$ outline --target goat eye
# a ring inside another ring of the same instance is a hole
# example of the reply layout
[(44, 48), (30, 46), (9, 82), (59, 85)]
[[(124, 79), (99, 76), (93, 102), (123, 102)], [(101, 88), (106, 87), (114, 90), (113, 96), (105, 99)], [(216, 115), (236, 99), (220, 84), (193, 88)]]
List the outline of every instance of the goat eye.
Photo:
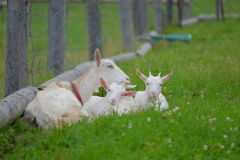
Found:
[(162, 86), (162, 84), (159, 85)]
[(107, 90), (110, 92), (110, 89)]
[(113, 66), (111, 65), (106, 66), (109, 68), (113, 68)]
[(146, 83), (146, 85), (149, 85), (149, 83)]

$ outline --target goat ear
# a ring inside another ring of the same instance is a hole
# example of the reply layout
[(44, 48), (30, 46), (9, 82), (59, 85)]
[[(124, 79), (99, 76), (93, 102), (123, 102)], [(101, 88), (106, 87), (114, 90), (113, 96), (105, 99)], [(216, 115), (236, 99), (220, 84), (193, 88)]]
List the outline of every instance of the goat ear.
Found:
[(138, 85), (128, 85), (124, 88), (127, 89), (131, 89), (136, 87)]
[(137, 92), (135, 91), (128, 91), (124, 92), (123, 96), (127, 96), (131, 97), (136, 95)]
[(143, 74), (137, 69), (136, 68), (136, 72), (139, 77), (145, 82), (147, 79), (147, 77)]
[(108, 88), (109, 87), (103, 79), (104, 78), (100, 78), (100, 82), (103, 87), (107, 90)]
[(134, 88), (138, 85), (128, 85), (124, 83), (125, 84), (122, 84), (125, 89), (129, 89)]
[(97, 65), (99, 67), (101, 63), (101, 54), (99, 49), (97, 48), (95, 51), (94, 57), (95, 61), (95, 62)]
[(170, 73), (162, 78), (161, 79), (163, 83), (166, 81), (172, 76), (173, 72), (171, 71)]

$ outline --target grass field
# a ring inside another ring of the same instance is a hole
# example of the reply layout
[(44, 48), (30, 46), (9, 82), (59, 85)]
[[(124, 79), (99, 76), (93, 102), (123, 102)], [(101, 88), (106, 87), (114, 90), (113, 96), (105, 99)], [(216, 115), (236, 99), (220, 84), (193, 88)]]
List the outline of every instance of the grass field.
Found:
[(144, 159), (200, 159), (204, 160), (209, 159), (228, 159), (235, 160), (240, 158), (240, 100), (239, 102), (240, 94), (240, 51), (239, 47), (240, 39), (240, 18), (230, 19), (229, 18), (222, 21), (207, 21), (182, 28), (176, 27), (170, 27), (165, 30), (166, 34), (179, 33), (192, 33), (193, 39), (188, 43), (176, 42), (171, 44), (164, 42), (159, 43), (144, 57), (139, 57), (133, 60), (121, 62), (116, 64), (131, 77), (132, 84), (137, 84), (136, 90), (144, 90), (145, 86), (135, 73), (136, 67), (143, 73), (147, 75), (149, 70), (156, 76), (161, 70), (163, 76), (173, 71), (173, 75), (163, 86), (163, 93), (166, 97), (170, 105), (170, 109), (162, 112), (158, 112), (151, 108), (138, 114), (124, 115), (120, 117), (115, 114), (105, 117), (101, 117), (90, 123), (84, 120), (61, 130), (55, 129), (47, 131), (43, 131), (35, 128), (31, 128), (20, 122), (18, 120), (0, 130), (0, 159), (60, 159)]
[[(235, 160), (240, 158), (240, 101), (240, 46), (240, 18), (232, 19), (228, 18), (223, 21), (212, 20), (181, 28), (173, 26), (165, 29), (164, 33), (173, 34), (192, 33), (193, 39), (188, 43), (175, 42), (171, 44), (164, 42), (159, 43), (144, 57), (139, 57), (133, 60), (117, 63), (131, 78), (132, 84), (137, 84), (136, 90), (144, 90), (145, 85), (135, 73), (136, 67), (147, 76), (149, 69), (154, 76), (161, 72), (162, 77), (172, 71), (174, 76), (163, 85), (163, 92), (169, 103), (171, 109), (161, 112), (156, 112), (152, 108), (137, 114), (125, 115), (120, 117), (115, 114), (97, 119), (90, 123), (85, 120), (61, 130), (54, 129), (49, 131), (43, 131), (23, 124), (17, 120), (5, 127), (0, 129), (0, 159), (102, 159), (217, 159), (228, 159)], [(87, 39), (82, 36), (86, 31), (79, 33), (77, 29), (71, 29), (75, 27), (84, 28), (86, 24), (79, 24), (77, 14), (85, 15), (84, 5), (69, 4), (70, 11), (69, 17), (78, 21), (68, 20), (67, 59), (67, 68), (87, 60)], [(118, 16), (118, 6), (114, 4), (101, 4), (103, 20), (103, 31), (105, 56), (108, 57), (119, 53), (121, 44), (119, 29), (119, 21), (112, 23)], [(199, 0), (193, 0), (194, 16), (203, 13), (214, 13), (215, 1)], [(47, 48), (46, 43), (48, 37), (38, 37), (34, 39), (35, 50), (43, 56)], [(47, 26), (42, 27), (41, 24), (45, 24), (46, 19), (41, 20), (36, 19), (37, 24), (32, 26), (32, 31), (38, 35), (47, 34)], [(239, 0), (229, 0), (225, 5), (226, 13), (232, 13), (239, 11)], [(32, 84), (38, 84), (49, 79), (52, 75), (45, 76), (45, 74), (34, 78), (41, 81)], [(36, 71), (44, 70), (44, 60), (38, 59)], [(78, 59), (79, 50), (73, 51), (81, 45), (86, 46), (81, 51), (82, 59)], [(154, 29), (153, 19), (149, 18), (149, 30)], [(1, 54), (1, 70), (4, 65), (5, 54)], [(149, 14), (153, 16), (152, 6), (149, 6)], [(6, 32), (3, 24), (2, 26), (2, 33)], [(75, 38), (70, 35), (81, 35)], [(75, 55), (68, 56), (70, 52)], [(39, 7), (35, 4), (35, 9)]]

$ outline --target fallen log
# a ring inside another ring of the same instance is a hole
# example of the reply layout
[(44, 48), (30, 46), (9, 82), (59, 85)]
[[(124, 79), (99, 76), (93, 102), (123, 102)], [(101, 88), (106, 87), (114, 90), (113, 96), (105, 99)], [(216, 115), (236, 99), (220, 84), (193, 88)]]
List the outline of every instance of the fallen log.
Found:
[(115, 62), (121, 61), (124, 60), (129, 60), (135, 58), (136, 58), (136, 54), (134, 53), (124, 53), (126, 54), (122, 54), (108, 58), (112, 60)]
[(184, 19), (181, 23), (181, 26), (184, 26), (197, 23), (199, 22), (199, 19), (197, 18), (190, 18), (185, 20)]
[(37, 87), (29, 86), (24, 88), (8, 96), (1, 100), (0, 101), (0, 127), (2, 127), (8, 124), (14, 120), (20, 117), (23, 113), (28, 103), (32, 101), (32, 100), (36, 95), (38, 91)]
[(86, 62), (79, 65), (72, 69), (67, 71), (44, 83), (38, 86), (38, 88), (42, 89), (47, 87), (49, 85), (54, 82), (66, 81), (71, 82), (79, 77), (85, 73), (90, 67), (93, 63), (93, 61), (89, 62)]

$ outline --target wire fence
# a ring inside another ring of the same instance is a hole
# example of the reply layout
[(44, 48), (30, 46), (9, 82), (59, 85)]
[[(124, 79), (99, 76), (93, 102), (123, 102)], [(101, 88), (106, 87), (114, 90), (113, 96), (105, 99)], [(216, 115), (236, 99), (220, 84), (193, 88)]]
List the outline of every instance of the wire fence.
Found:
[[(70, 1), (60, 0), (56, 2), (52, 1), (13, 0), (8, 2), (2, 1), (0, 11), (1, 18), (0, 27), (0, 99), (7, 95), (11, 94), (20, 89), (27, 86), (37, 86), (59, 74), (74, 67), (79, 64), (93, 59), (93, 53), (96, 48), (100, 48), (103, 57), (108, 57), (120, 54), (126, 51), (132, 51), (137, 47), (138, 43), (136, 37), (152, 30), (156, 30), (164, 33), (164, 28), (170, 25), (181, 25), (183, 20), (198, 16), (200, 14), (216, 14), (216, 5), (218, 0), (191, 0), (181, 0), (177, 1), (173, 0), (154, 0), (150, 1), (144, 0), (116, 0), (105, 3), (99, 0), (75, 1)], [(240, 0), (228, 0), (223, 3), (224, 9), (224, 13), (239, 13)]]

